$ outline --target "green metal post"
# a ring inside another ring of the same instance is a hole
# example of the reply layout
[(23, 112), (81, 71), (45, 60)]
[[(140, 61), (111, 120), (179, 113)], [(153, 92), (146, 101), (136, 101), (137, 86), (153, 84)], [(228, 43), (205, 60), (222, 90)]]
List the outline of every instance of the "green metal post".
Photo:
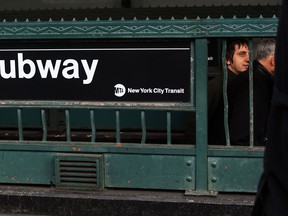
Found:
[(228, 72), (226, 62), (226, 56), (227, 40), (223, 40), (222, 53), (222, 58), (223, 76), (224, 76), (223, 81), (223, 91), (224, 109), (224, 126), (225, 134), (226, 146), (230, 146), (230, 137), (228, 121), (229, 110), (228, 103), (227, 87), (228, 83)]
[(90, 110), (90, 114), (91, 130), (91, 135), (92, 133), (91, 138), (91, 142), (95, 142), (96, 140), (96, 133), (95, 118), (95, 114), (94, 110)]
[(120, 144), (121, 142), (121, 138), (120, 123), (120, 112), (118, 111), (116, 111), (115, 115), (116, 113), (116, 144)]
[(195, 72), (196, 84), (196, 137), (196, 182), (196, 191), (185, 192), (188, 195), (212, 195), (214, 194), (208, 191), (208, 159), (207, 154), (208, 150), (207, 139), (207, 87), (208, 76), (207, 74), (208, 66), (208, 58), (207, 39), (195, 39), (195, 62), (196, 68)]
[(172, 141), (171, 140), (171, 112), (167, 112), (167, 145), (171, 145)]
[(207, 191), (208, 187), (207, 177), (208, 179), (207, 170), (208, 163), (207, 160), (207, 131), (208, 133), (207, 126), (207, 74), (208, 64), (207, 60), (208, 58), (207, 43), (207, 39), (195, 39), (196, 74), (196, 90), (197, 88), (196, 97), (196, 191)]
[(17, 109), (17, 113), (18, 125), (18, 131), (19, 141), (23, 141), (24, 140), (23, 135), (23, 130), (22, 115), (22, 109), (18, 108), (20, 109)]
[(71, 132), (70, 117), (70, 112), (67, 108), (65, 111), (66, 128), (66, 130), (67, 142), (71, 142)]
[(45, 109), (41, 109), (41, 117), (42, 121), (43, 133), (42, 141), (45, 142), (43, 141), (47, 141), (47, 124), (46, 117), (46, 113)]
[(141, 121), (142, 135), (141, 144), (145, 144), (146, 140), (147, 133), (146, 130), (146, 124), (145, 111), (141, 111)]
[(253, 147), (254, 145), (254, 111), (253, 106), (254, 108), (253, 101), (254, 94), (253, 91), (253, 42), (251, 38), (249, 41), (249, 77), (249, 101), (250, 113), (249, 117), (250, 127), (250, 147)]
[(195, 53), (194, 42), (191, 42), (190, 47), (190, 65), (191, 63), (190, 70), (191, 76), (190, 85), (191, 89), (190, 90), (191, 94), (190, 99), (191, 97), (191, 101), (192, 107), (195, 107), (195, 58), (194, 60), (195, 56)]

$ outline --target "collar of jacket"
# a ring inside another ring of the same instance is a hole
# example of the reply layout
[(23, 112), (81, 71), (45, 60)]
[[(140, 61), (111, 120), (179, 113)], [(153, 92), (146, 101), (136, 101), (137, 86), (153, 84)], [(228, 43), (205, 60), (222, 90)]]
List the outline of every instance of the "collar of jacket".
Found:
[(274, 76), (270, 73), (269, 72), (261, 63), (256, 60), (254, 60), (253, 63), (253, 71), (254, 69), (254, 72), (256, 67), (258, 71), (264, 75), (269, 79), (274, 80)]

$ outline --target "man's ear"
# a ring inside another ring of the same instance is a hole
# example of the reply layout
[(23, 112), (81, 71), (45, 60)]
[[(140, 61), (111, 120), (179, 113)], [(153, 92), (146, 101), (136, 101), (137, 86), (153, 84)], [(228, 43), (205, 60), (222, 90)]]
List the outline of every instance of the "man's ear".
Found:
[(275, 64), (275, 55), (271, 55), (270, 58), (270, 63), (274, 68)]

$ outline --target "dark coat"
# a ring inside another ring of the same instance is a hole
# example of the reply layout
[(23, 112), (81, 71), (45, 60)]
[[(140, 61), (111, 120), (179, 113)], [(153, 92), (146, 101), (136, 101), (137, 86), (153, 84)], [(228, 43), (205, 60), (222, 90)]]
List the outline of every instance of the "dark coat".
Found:
[[(225, 137), (224, 122), (224, 110), (223, 87), (223, 74), (219, 75), (208, 82), (208, 142), (209, 144), (220, 145), (225, 145), (226, 141)], [(228, 92), (230, 87), (231, 86), (237, 76), (232, 71), (228, 70), (227, 89)]]
[[(229, 108), (229, 128), (231, 144), (240, 145), (248, 145), (250, 140), (250, 126), (249, 122), (250, 110), (249, 87), (249, 72), (245, 72), (238, 75), (233, 84), (229, 90), (228, 94)], [(264, 140), (266, 136), (266, 128), (268, 117), (270, 111), (272, 94), (273, 86), (273, 76), (266, 70), (264, 66), (257, 61), (253, 61), (253, 106), (254, 114), (253, 112), (254, 122), (254, 145), (264, 145)]]
[(268, 124), (267, 133), (268, 139), (265, 151), (264, 160), (264, 171), (258, 187), (258, 193), (252, 215), (255, 216), (262, 215), (273, 216), (271, 215), (283, 216), (288, 214), (288, 87), (287, 83), (288, 79), (288, 66), (287, 62), (288, 56), (288, 1), (286, 0), (282, 1), (281, 13), (278, 27), (275, 58), (276, 68), (273, 94), (271, 110)]

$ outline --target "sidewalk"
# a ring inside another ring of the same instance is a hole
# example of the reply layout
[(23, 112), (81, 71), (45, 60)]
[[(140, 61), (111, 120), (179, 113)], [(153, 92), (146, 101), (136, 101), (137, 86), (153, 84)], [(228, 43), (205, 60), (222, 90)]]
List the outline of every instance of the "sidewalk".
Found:
[(94, 215), (109, 216), (170, 216), (207, 216), (211, 215), (216, 216), (246, 216), (250, 215), (254, 201), (254, 195), (224, 194), (220, 194), (216, 197), (190, 196), (184, 195), (184, 192), (164, 191), (128, 190), (115, 190), (93, 191), (60, 190), (53, 188), (31, 187), (4, 187), (0, 186), (0, 216), (8, 215), (10, 216), (43, 215), (58, 215), (63, 216), (67, 215), (84, 216)]

